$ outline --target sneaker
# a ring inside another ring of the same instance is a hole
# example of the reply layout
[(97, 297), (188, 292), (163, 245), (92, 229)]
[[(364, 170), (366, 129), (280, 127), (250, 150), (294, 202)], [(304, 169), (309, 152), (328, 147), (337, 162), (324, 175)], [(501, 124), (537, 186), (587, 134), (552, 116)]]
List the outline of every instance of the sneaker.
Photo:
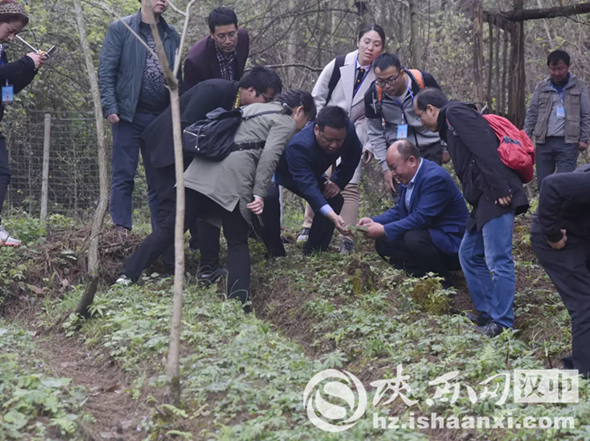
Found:
[(22, 243), (21, 241), (15, 238), (10, 236), (3, 227), (0, 226), (0, 246), (4, 245), (5, 246), (14, 246), (16, 247), (21, 245)]
[(343, 239), (340, 245), (339, 251), (340, 253), (341, 254), (345, 255), (349, 255), (353, 254), (354, 250), (354, 242), (349, 240)]
[(132, 284), (133, 282), (127, 275), (123, 274), (121, 274), (115, 282), (114, 286), (128, 286)]
[(297, 242), (306, 242), (309, 238), (309, 236), (310, 228), (303, 228), (302, 232), (301, 233), (297, 238)]
[(207, 269), (201, 271), (199, 275), (199, 281), (203, 282), (207, 286), (215, 283), (221, 278), (227, 276), (228, 272), (227, 268), (222, 267), (218, 267), (218, 268), (212, 271)]
[(466, 312), (466, 317), (475, 324), (479, 326), (484, 326), (488, 324), (492, 321), (491, 317), (486, 318), (481, 315), (473, 312)]
[(492, 321), (487, 324), (483, 326), (477, 326), (475, 327), (475, 331), (479, 333), (487, 336), (492, 338), (497, 336), (501, 334), (503, 332), (504, 328), (500, 325)]

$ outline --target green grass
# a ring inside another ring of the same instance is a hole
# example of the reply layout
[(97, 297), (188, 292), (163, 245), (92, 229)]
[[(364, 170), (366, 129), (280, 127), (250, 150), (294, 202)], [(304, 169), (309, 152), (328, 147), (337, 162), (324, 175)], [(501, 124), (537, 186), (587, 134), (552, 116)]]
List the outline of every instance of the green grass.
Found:
[(69, 378), (53, 378), (46, 368), (42, 355), (34, 345), (32, 335), (15, 324), (9, 324), (0, 319), (0, 403), (0, 439), (26, 440), (81, 439), (78, 433), (78, 424), (81, 419), (88, 421), (89, 416), (84, 416), (81, 409), (86, 399), (85, 392), (71, 383)]

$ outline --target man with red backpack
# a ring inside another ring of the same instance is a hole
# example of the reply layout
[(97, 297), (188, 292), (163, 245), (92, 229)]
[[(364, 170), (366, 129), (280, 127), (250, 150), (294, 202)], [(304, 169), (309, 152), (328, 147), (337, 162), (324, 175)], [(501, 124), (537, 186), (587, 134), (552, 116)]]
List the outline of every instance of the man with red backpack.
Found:
[(459, 250), (459, 259), (475, 306), (479, 314), (468, 313), (468, 317), (478, 326), (475, 330), (491, 337), (497, 336), (506, 328), (512, 328), (514, 319), (513, 308), (515, 289), (514, 263), (512, 253), (512, 239), (514, 216), (528, 211), (528, 201), (518, 173), (504, 163), (498, 151), (500, 140), (490, 125), (472, 104), (449, 101), (439, 88), (427, 88), (418, 94), (414, 102), (415, 114), (427, 128), (438, 133), (446, 141), (456, 174), (461, 182), (464, 196), (473, 209), (467, 221), (465, 234)]
[(415, 69), (402, 68), (399, 58), (395, 54), (383, 53), (374, 60), (374, 70), (376, 78), (364, 96), (365, 108), (365, 116), (368, 122), (368, 132), (374, 155), (380, 163), (383, 173), (386, 186), (392, 193), (397, 193), (397, 186), (394, 182), (392, 173), (388, 168), (386, 161), (386, 154), (388, 147), (397, 141), (406, 139), (419, 148), (422, 157), (441, 165), (443, 151), (439, 135), (422, 126), (419, 120), (414, 113), (414, 98), (424, 87), (431, 87), (440, 88), (431, 74)]

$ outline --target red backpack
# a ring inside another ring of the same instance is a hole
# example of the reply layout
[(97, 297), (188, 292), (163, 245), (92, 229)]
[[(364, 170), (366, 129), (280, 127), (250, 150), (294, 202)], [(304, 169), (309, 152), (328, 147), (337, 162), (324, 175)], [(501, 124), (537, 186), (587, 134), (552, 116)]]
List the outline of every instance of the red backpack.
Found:
[(533, 180), (534, 174), (535, 152), (533, 143), (523, 130), (519, 130), (507, 119), (497, 115), (487, 114), (483, 116), (491, 127), (500, 141), (498, 151), (501, 159), (504, 164), (517, 172), (523, 183), (527, 183)]

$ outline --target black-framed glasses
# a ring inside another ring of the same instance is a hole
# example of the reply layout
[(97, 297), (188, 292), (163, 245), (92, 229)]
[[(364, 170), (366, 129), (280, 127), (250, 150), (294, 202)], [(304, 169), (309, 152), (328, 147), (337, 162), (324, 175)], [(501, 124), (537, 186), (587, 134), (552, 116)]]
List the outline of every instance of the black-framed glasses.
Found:
[(397, 80), (403, 72), (403, 70), (402, 70), (395, 76), (391, 76), (385, 79), (376, 78), (376, 84), (381, 87), (383, 87), (386, 85), (390, 85), (390, 86), (394, 85)]
[(238, 36), (237, 31), (233, 31), (226, 34), (214, 34), (214, 38), (220, 43), (224, 43), (226, 39), (228, 39), (232, 41)]

